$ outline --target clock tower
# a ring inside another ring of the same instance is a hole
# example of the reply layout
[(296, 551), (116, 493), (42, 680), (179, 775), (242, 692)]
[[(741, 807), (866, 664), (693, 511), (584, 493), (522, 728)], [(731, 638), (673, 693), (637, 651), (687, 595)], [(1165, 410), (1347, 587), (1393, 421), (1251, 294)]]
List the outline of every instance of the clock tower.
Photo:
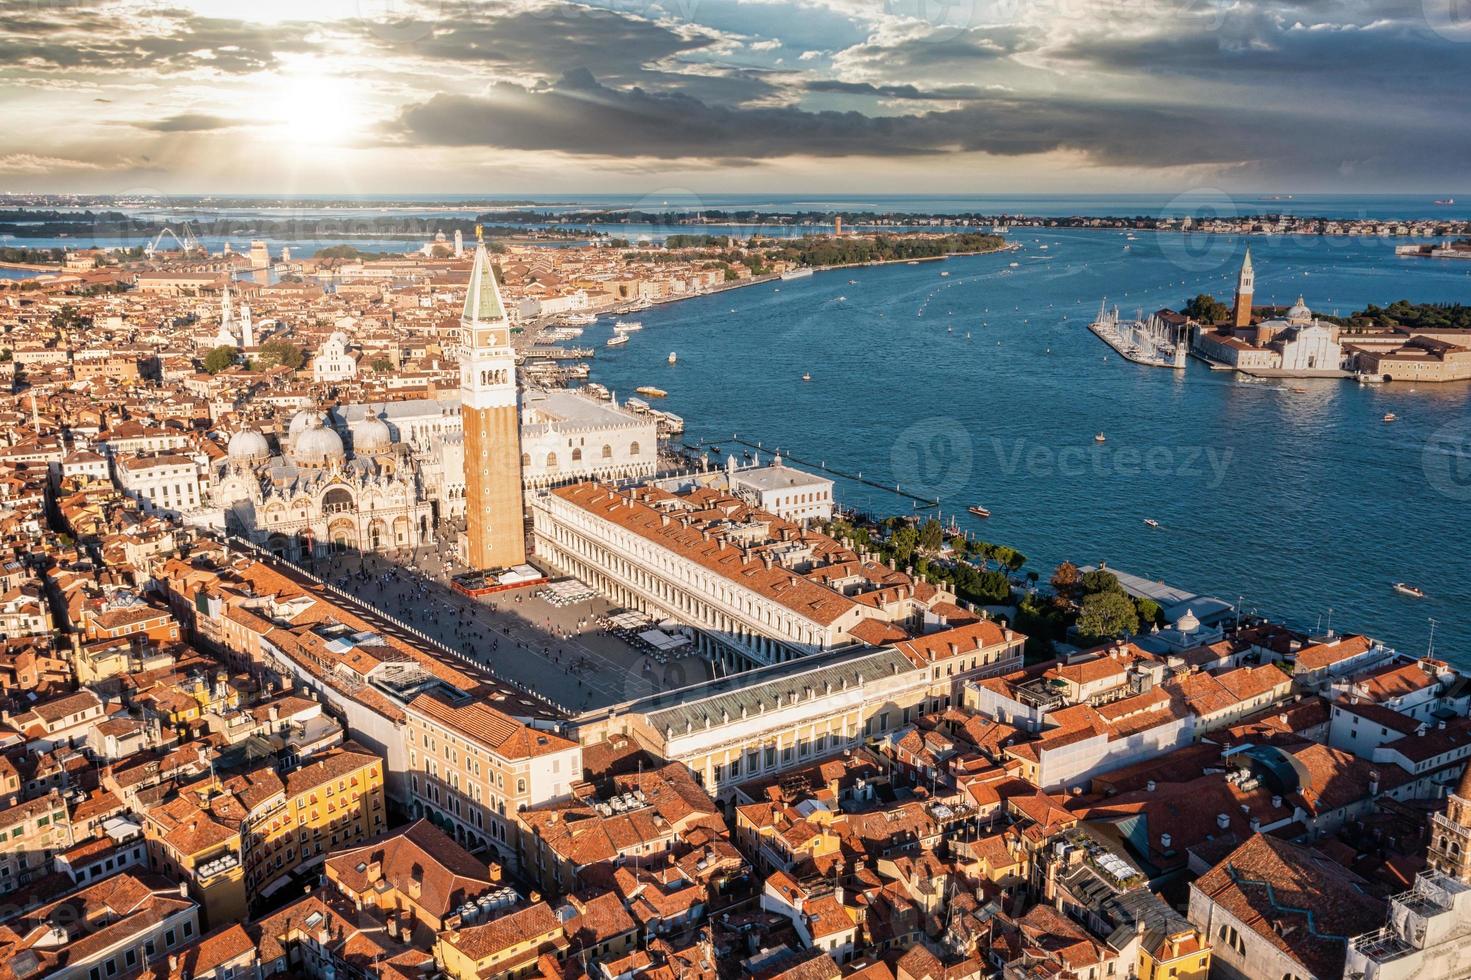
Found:
[(510, 325), (485, 246), (482, 241), (477, 245), (460, 327), (460, 370), (467, 524), (467, 562), (476, 570), (507, 568), (525, 562), (524, 513), (518, 402), (514, 354), (510, 340)]

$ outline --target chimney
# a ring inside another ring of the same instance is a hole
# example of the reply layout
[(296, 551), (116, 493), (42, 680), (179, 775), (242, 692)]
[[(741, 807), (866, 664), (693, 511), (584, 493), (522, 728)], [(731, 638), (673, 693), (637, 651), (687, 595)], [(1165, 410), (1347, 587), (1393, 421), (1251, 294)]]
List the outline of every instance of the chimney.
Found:
[(1230, 826), (1230, 818), (1228, 814), (1223, 812), (1217, 815), (1217, 825), (1220, 830), (1228, 830)]
[(1154, 792), (1157, 787), (1157, 782), (1153, 779), (1149, 779), (1146, 784), (1146, 790), (1149, 792)]
[(177, 954), (169, 953), (167, 957), (168, 966), (171, 974), (177, 972), (179, 962)]
[(1171, 849), (1172, 841), (1172, 835), (1168, 833), (1163, 833), (1160, 837), (1160, 842), (1161, 850), (1167, 852)]
[(1380, 773), (1376, 770), (1371, 770), (1368, 775), (1368, 788), (1370, 796), (1378, 796), (1380, 785)]

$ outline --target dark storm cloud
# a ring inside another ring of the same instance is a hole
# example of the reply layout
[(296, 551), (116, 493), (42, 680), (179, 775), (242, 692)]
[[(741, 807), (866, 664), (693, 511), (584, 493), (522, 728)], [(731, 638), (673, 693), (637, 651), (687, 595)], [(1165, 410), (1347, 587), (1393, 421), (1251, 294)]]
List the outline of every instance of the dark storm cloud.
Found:
[(362, 20), (356, 25), (364, 39), (394, 53), (467, 68), (482, 67), (549, 83), (574, 70), (587, 70), (613, 87), (639, 86), (647, 90), (679, 92), (698, 99), (734, 104), (768, 97), (778, 90), (765, 70), (721, 64), (713, 51), (723, 40), (717, 33), (686, 22), (677, 27), (620, 12), (562, 3), (507, 12), (482, 4), (447, 6), (436, 21), (398, 21), (385, 25)]
[(0, 16), (0, 66), (52, 70), (135, 70), (168, 73), (207, 69), (229, 74), (244, 74), (275, 67), (278, 53), (314, 51), (316, 44), (302, 36), (302, 25), (254, 25), (235, 20), (201, 17), (183, 9), (150, 11), (150, 34), (125, 15), (68, 5), (49, 7), (38, 4), (25, 13)]
[(477, 5), (466, 10), (463, 15), (423, 24), (422, 37), (396, 46), (406, 53), (435, 61), (479, 64), (554, 78), (573, 67), (583, 67), (615, 83), (628, 80), (643, 66), (677, 55), (710, 47), (716, 38), (696, 31), (679, 32), (653, 22), (603, 10), (564, 5), (498, 15), (495, 8)]
[(1397, 92), (1420, 96), (1418, 103), (1438, 94), (1464, 96), (1471, 79), (1471, 48), (1425, 31), (1423, 23), (1380, 23), (1366, 28), (1352, 25), (1309, 28), (1282, 23), (1280, 19), (1258, 14), (1233, 17), (1218, 30), (1158, 35), (1145, 38), (1093, 38), (1053, 53), (1059, 58), (1102, 71), (1126, 70), (1150, 75), (1188, 78), (1205, 82), (1260, 87), (1269, 102), (1281, 86), (1294, 83), (1311, 86), (1330, 99), (1343, 90)]
[(891, 99), (919, 101), (949, 101), (974, 99), (982, 95), (981, 90), (973, 86), (951, 86), (935, 89), (923, 89), (911, 84), (885, 84), (877, 85), (866, 82), (851, 82), (832, 79), (816, 79), (804, 83), (802, 87), (806, 91), (814, 93), (870, 96)]
[[(1043, 102), (998, 98), (964, 109), (908, 115), (874, 116), (858, 112), (810, 111), (795, 107), (740, 108), (707, 104), (686, 95), (615, 89), (601, 84), (588, 71), (571, 71), (552, 88), (536, 91), (500, 85), (482, 99), (440, 95), (401, 114), (403, 132), (416, 141), (446, 145), (478, 145), (610, 156), (719, 157), (757, 159), (788, 155), (911, 156), (961, 150), (1013, 155), (1042, 152), (1077, 143), (1092, 143), (1108, 157), (1135, 157), (1128, 134), (1114, 134), (1095, 106), (1079, 106), (1059, 99)], [(1134, 109), (1130, 131), (1160, 132), (1189, 121), (1158, 110)]]
[(204, 113), (183, 113), (157, 120), (139, 121), (128, 124), (134, 127), (160, 133), (183, 133), (212, 131), (231, 128), (239, 124), (237, 120)]
[(1390, 173), (1412, 160), (1422, 173), (1427, 166), (1418, 148), (1433, 140), (1450, 173), (1471, 149), (1471, 135), (1441, 133), (1432, 121), (1390, 120), (1377, 127), (1373, 146), (1366, 147), (1358, 120), (1324, 118), (1308, 106), (1295, 113), (1249, 107), (1204, 108), (1054, 97), (991, 96), (952, 110), (879, 117), (858, 112), (808, 111), (797, 107), (745, 108), (711, 105), (684, 95), (612, 89), (582, 71), (570, 73), (552, 88), (535, 90), (500, 85), (482, 99), (440, 95), (402, 112), (401, 135), (419, 143), (557, 152), (590, 156), (760, 160), (785, 156), (896, 157), (968, 152), (1013, 156), (1065, 149), (1080, 151), (1096, 163), (1149, 167), (1203, 164), (1248, 166), (1267, 176), (1299, 169)]

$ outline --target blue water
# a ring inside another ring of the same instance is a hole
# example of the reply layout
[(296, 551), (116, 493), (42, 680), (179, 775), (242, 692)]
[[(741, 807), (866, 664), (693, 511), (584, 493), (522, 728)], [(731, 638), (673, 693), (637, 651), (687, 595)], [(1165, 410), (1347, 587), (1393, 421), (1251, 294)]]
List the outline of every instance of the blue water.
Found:
[[(1045, 579), (1058, 560), (1098, 561), (1224, 598), (1303, 626), (1365, 631), (1405, 651), (1424, 652), (1434, 616), (1437, 653), (1471, 667), (1471, 560), (1465, 547), (1471, 468), (1449, 469), (1471, 443), (1471, 384), (1377, 386), (1322, 380), (1244, 384), (1193, 361), (1185, 373), (1135, 366), (1122, 361), (1085, 329), (1103, 296), (1129, 313), (1178, 304), (1199, 291), (1228, 296), (1246, 241), (1142, 234), (1127, 252), (1119, 233), (1075, 231), (1021, 236), (1022, 253), (819, 273), (808, 279), (761, 285), (659, 307), (639, 314), (646, 326), (625, 347), (598, 350), (591, 376), (627, 398), (639, 384), (669, 390), (664, 406), (687, 419), (686, 442), (706, 438), (738, 452), (732, 434), (943, 499), (943, 510), (986, 539), (1020, 548)], [(1397, 299), (1471, 302), (1471, 269), (1460, 263), (1394, 258), (1390, 244), (1369, 240), (1252, 238), (1259, 302), (1305, 300), (1321, 312), (1344, 312)], [(886, 492), (845, 482), (838, 487), (844, 503), (879, 513), (903, 512), (912, 505)], [(1398, 596), (1389, 589), (1398, 580), (1426, 590), (1423, 601)], [(963, 512), (973, 502), (990, 507), (994, 518), (980, 522)], [(583, 336), (600, 345), (611, 329), (603, 320)]]
[[(851, 195), (828, 197), (800, 195), (704, 194), (678, 190), (658, 195), (518, 195), (518, 199), (543, 202), (523, 207), (496, 210), (534, 210), (556, 215), (572, 211), (633, 209), (671, 216), (670, 222), (632, 224), (596, 222), (572, 226), (624, 238), (659, 241), (671, 234), (699, 233), (785, 237), (824, 233), (826, 225), (675, 225), (672, 215), (693, 210), (753, 210), (769, 213), (824, 211), (1060, 217), (1082, 215), (1121, 217), (1191, 216), (1201, 218), (1264, 214), (1304, 215), (1341, 219), (1408, 220), (1471, 220), (1471, 193), (1435, 195), (1341, 195), (1233, 194), (1210, 189), (1173, 194), (1091, 195)], [(486, 195), (368, 195), (357, 208), (202, 207), (190, 204), (120, 208), (96, 207), (95, 211), (117, 211), (175, 226), (191, 220), (203, 230), (222, 233), (201, 235), (201, 241), (214, 252), (229, 240), (239, 249), (249, 244), (251, 219), (417, 218), (423, 221), (423, 235), (350, 241), (364, 251), (397, 252), (418, 248), (446, 218), (472, 219), (481, 209), (455, 207), (455, 200), (483, 201)], [(0, 235), (0, 242), (35, 247), (142, 246), (149, 240), (74, 234), (64, 238), (12, 239)], [(294, 254), (310, 256), (316, 249), (339, 243), (337, 238), (292, 241), (267, 237), (274, 254), (282, 244), (292, 246)], [(238, 221), (241, 229), (227, 234), (214, 223)], [(1456, 199), (1456, 205), (1438, 206), (1434, 199)], [(432, 202), (434, 206), (414, 206), (415, 199)], [(868, 226), (849, 224), (858, 231)]]
[[(1471, 192), (1428, 195), (1343, 195), (1235, 192), (1205, 188), (1170, 194), (1136, 194), (850, 195), (832, 196), (785, 194), (707, 193), (676, 189), (654, 195), (602, 194), (514, 195), (519, 200), (537, 202), (522, 208), (555, 212), (589, 209), (637, 209), (651, 212), (703, 209), (749, 209), (784, 212), (830, 210), (948, 214), (968, 212), (1046, 216), (1089, 215), (1113, 216), (1198, 214), (1207, 210), (1225, 214), (1283, 213), (1345, 218), (1471, 217)], [(420, 215), (473, 215), (477, 209), (454, 209), (454, 201), (484, 202), (486, 194), (393, 194), (355, 196), (362, 206), (354, 208), (293, 209), (268, 207), (216, 209), (187, 204), (125, 208), (95, 207), (91, 210), (121, 210), (148, 216), (284, 216), (296, 213), (325, 216)], [(342, 195), (298, 195), (301, 200), (343, 200)], [(1455, 198), (1457, 205), (1436, 206), (1434, 200)], [(415, 200), (437, 207), (414, 207)], [(394, 202), (394, 206), (374, 206), (380, 202)]]

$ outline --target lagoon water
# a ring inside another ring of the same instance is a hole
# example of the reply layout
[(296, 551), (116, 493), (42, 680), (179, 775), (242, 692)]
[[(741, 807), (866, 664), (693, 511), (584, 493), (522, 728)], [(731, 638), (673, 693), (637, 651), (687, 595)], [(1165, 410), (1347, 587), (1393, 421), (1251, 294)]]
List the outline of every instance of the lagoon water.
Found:
[[(819, 273), (810, 278), (748, 287), (644, 311), (645, 328), (619, 349), (599, 347), (591, 377), (627, 398), (639, 384), (667, 389), (662, 406), (687, 419), (686, 443), (704, 439), (740, 453), (733, 436), (942, 499), (942, 511), (985, 538), (1021, 549), (1044, 579), (1058, 560), (1108, 564), (1227, 599), (1307, 628), (1365, 631), (1407, 652), (1424, 653), (1434, 616), (1436, 653), (1471, 668), (1471, 556), (1465, 544), (1471, 510), (1471, 384), (1362, 386), (1332, 379), (1243, 383), (1194, 361), (1181, 373), (1123, 362), (1085, 328), (1103, 297), (1127, 314), (1178, 305), (1200, 291), (1228, 299), (1247, 240), (1143, 234), (1130, 243), (1118, 232), (1065, 231), (1015, 236), (1021, 252)], [(1349, 313), (1372, 301), (1471, 301), (1471, 268), (1457, 262), (1394, 258), (1392, 244), (1369, 239), (1251, 238), (1259, 302), (1289, 304), (1301, 294), (1317, 311)], [(886, 492), (840, 480), (840, 500), (876, 514), (906, 511), (911, 503)], [(1415, 601), (1390, 590), (1396, 580), (1421, 586), (1428, 597)], [(583, 335), (599, 346), (612, 331), (606, 318)], [(987, 522), (964, 513), (975, 502), (994, 512)]]

